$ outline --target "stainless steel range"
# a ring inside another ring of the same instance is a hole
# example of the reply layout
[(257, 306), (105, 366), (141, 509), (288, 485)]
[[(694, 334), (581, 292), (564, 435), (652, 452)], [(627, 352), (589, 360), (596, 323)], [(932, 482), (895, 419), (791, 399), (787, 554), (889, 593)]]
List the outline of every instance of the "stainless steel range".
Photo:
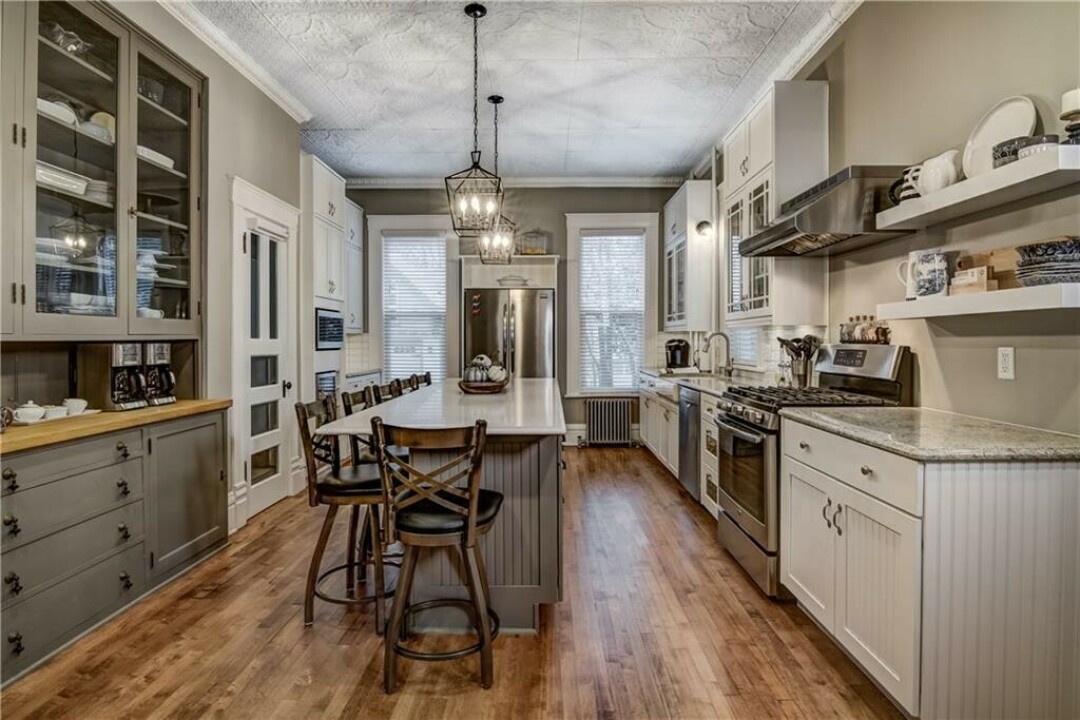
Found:
[(766, 594), (775, 597), (785, 593), (779, 582), (779, 524), (780, 410), (787, 406), (826, 406), (911, 405), (912, 358), (907, 347), (890, 345), (823, 345), (818, 352), (814, 368), (818, 375), (818, 386), (798, 389), (786, 387), (733, 387), (723, 394), (715, 421), (718, 428), (719, 502), (722, 511), (717, 522), (720, 542), (746, 570)]

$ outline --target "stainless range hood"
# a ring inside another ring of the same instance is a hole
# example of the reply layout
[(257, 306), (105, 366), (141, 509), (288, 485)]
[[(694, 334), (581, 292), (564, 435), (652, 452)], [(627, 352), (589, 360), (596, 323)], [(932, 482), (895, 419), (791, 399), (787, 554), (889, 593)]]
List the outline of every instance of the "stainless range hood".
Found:
[(888, 189), (904, 170), (904, 166), (850, 166), (782, 204), (779, 219), (767, 228), (739, 242), (739, 253), (744, 256), (819, 256), (850, 251), (890, 237), (906, 234), (911, 231), (877, 231), (875, 214), (893, 205), (888, 196)]

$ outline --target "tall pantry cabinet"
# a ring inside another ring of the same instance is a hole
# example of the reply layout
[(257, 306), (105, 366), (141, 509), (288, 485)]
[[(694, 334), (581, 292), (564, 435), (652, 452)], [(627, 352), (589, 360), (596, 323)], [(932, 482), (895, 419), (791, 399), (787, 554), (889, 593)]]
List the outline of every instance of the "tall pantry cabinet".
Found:
[(2, 272), (0, 327), (6, 339), (55, 340), (163, 337), (177, 339), (198, 337), (202, 307), (202, 268), (203, 206), (202, 77), (102, 5), (84, 3), (49, 2), (45, 3), (3, 3), (0, 84), (2, 122), (0, 241)]

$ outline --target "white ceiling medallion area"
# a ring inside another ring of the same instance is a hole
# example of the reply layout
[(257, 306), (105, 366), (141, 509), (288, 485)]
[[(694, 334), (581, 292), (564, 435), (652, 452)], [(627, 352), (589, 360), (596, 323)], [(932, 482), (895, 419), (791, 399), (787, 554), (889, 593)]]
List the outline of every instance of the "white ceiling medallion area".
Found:
[[(607, 185), (667, 185), (670, 178), (684, 177), (716, 144), (773, 79), (790, 78), (860, 4), (861, 0), (789, 0), (785, 2), (550, 2), (490, 0), (488, 16), (481, 22), (481, 93), (503, 93), (508, 99), (503, 175), (509, 186), (547, 186), (552, 178), (562, 185), (590, 185), (599, 177)], [(459, 2), (388, 1), (299, 3), (281, 0), (163, 2), (166, 7), (292, 114), (311, 111), (302, 131), (303, 145), (362, 187), (414, 187), (425, 178), (437, 179), (458, 169), (472, 117), (460, 98), (471, 90), (471, 34)], [(481, 149), (491, 148), (491, 123), (482, 128)]]

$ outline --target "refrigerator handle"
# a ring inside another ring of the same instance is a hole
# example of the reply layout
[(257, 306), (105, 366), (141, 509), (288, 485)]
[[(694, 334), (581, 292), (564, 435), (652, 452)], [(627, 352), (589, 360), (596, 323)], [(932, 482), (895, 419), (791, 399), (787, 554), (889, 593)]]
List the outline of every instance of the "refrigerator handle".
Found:
[(510, 306), (510, 365), (509, 372), (512, 376), (516, 369), (516, 306), (512, 304)]
[(502, 347), (500, 349), (502, 363), (506, 366), (508, 371), (510, 363), (509, 357), (508, 330), (507, 315), (509, 306), (504, 304), (502, 308), (502, 315), (500, 331)]

